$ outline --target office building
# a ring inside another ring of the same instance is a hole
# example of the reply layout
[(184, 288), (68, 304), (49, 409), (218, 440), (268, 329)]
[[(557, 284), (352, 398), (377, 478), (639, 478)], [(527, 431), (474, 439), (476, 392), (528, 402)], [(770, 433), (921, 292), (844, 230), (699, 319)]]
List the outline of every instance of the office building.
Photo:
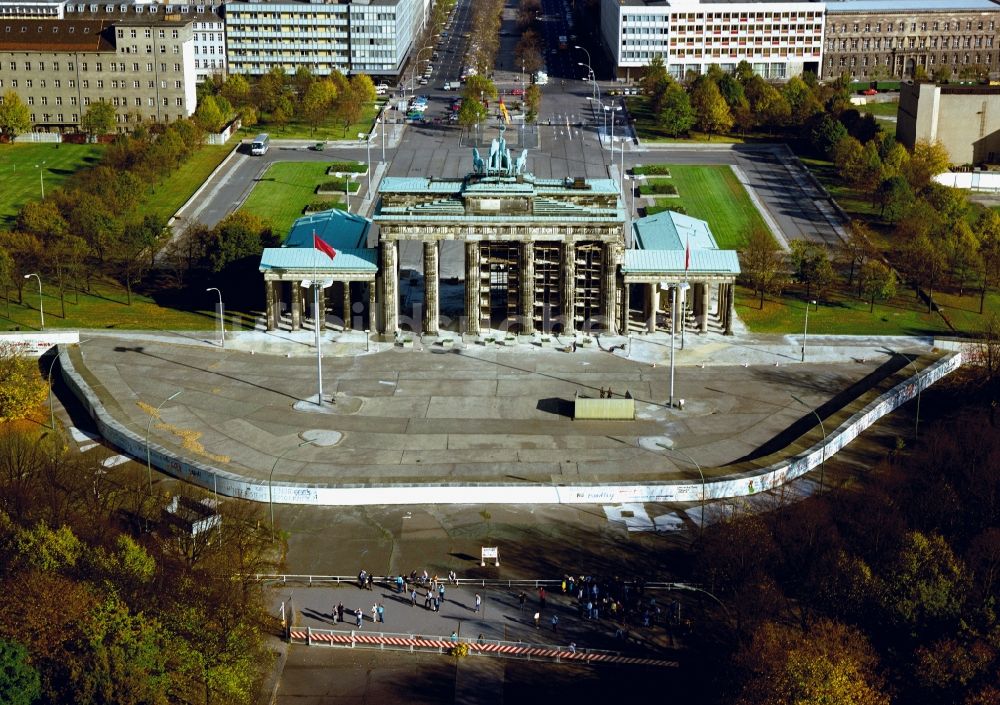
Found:
[(960, 165), (994, 163), (1000, 162), (1000, 86), (972, 85), (937, 85), (928, 82), (910, 83), (901, 85), (896, 136), (900, 142), (911, 149), (916, 141), (940, 142), (947, 151), (952, 163)]

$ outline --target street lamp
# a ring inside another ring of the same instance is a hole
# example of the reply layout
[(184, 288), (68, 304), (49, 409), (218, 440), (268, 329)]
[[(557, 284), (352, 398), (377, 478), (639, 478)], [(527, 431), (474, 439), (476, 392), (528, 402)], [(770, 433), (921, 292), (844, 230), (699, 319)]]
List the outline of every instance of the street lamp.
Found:
[(151, 424), (154, 417), (158, 417), (160, 409), (168, 402), (174, 399), (181, 394), (183, 390), (178, 390), (159, 404), (153, 414), (150, 414), (148, 419), (145, 439), (147, 460), (147, 468), (149, 492), (152, 496), (151, 461), (151, 455), (149, 439)]
[(809, 409), (813, 415), (817, 418), (822, 433), (824, 438), (824, 443), (822, 447), (821, 464), (820, 463), (821, 475), (821, 491), (823, 491), (825, 487), (825, 466), (826, 446), (827, 436), (822, 418), (814, 408), (807, 404), (798, 397), (794, 395), (790, 395), (795, 401)]
[(908, 366), (913, 366), (914, 372), (914, 376), (916, 377), (917, 393), (917, 398), (916, 417), (914, 435), (914, 441), (918, 440), (920, 413), (920, 405), (922, 389), (919, 373), (915, 365), (916, 357), (912, 358), (904, 353), (900, 352), (898, 354), (904, 357), (908, 362)]
[(411, 93), (415, 92), (414, 86), (414, 82), (416, 77), (416, 72), (419, 68), (420, 63), (420, 57), (424, 51), (433, 50), (433, 45), (426, 45), (418, 51), (414, 65), (414, 71), (411, 75)]
[(807, 302), (804, 323), (804, 329), (801, 350), (801, 361), (804, 362), (806, 358), (806, 348), (808, 324), (809, 306), (812, 305), (817, 305), (817, 300), (811, 300)]
[(206, 288), (206, 292), (214, 291), (217, 292), (219, 301), (218, 304), (218, 314), (220, 330), (220, 344), (223, 350), (225, 349), (225, 337), (223, 313), (223, 304), (221, 292), (218, 288), (214, 287)]
[(599, 92), (599, 88), (596, 81), (596, 76), (591, 66), (591, 58), (588, 50), (580, 45), (574, 45), (574, 48), (582, 51), (586, 54), (587, 58), (586, 66), (588, 70), (592, 83), (593, 90), (593, 94), (598, 100), (600, 99)]
[(41, 192), (41, 200), (44, 200), (44, 181), (43, 177), (45, 160), (35, 166), (39, 169), (40, 182)]
[[(669, 400), (670, 409), (674, 407), (674, 389), (675, 367), (674, 354), (675, 356), (675, 335), (677, 324), (677, 312), (678, 290), (686, 291), (689, 286), (688, 282), (682, 282), (673, 287), (671, 314), (670, 358), (670, 377)], [(666, 281), (662, 284), (669, 286)]]
[(674, 447), (673, 442), (669, 440), (667, 444), (657, 442), (656, 445), (665, 450), (682, 454), (690, 462), (695, 465), (701, 478), (702, 488), (701, 510), (699, 539), (703, 534), (705, 519), (706, 483), (702, 468), (698, 462), (688, 453), (682, 449)]
[(372, 134), (366, 135), (363, 133), (359, 133), (359, 139), (364, 140), (366, 145), (367, 173), (367, 177), (366, 198), (371, 198), (371, 158), (370, 156), (371, 140), (376, 135)]
[(280, 453), (276, 458), (273, 464), (269, 475), (268, 484), (269, 505), (271, 529), (271, 541), (274, 542), (274, 520), (272, 487), (273, 475), (280, 460), (290, 451), (305, 445), (313, 444), (313, 440), (306, 440), (293, 447), (287, 448)]
[(39, 274), (37, 273), (24, 274), (24, 279), (28, 279), (31, 277), (35, 277), (38, 283), (39, 299), (40, 321), (40, 329), (44, 331), (44, 310), (42, 296), (42, 282)]

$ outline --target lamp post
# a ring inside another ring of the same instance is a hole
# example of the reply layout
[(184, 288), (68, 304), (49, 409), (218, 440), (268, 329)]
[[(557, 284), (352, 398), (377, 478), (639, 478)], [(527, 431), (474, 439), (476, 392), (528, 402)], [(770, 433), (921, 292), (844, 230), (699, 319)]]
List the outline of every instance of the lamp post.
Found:
[(214, 287), (206, 288), (206, 292), (215, 291), (218, 295), (218, 313), (220, 332), (220, 344), (222, 349), (225, 350), (225, 335), (223, 313), (223, 302), (220, 289)]
[(591, 65), (591, 58), (588, 50), (580, 45), (574, 45), (574, 48), (582, 51), (586, 54), (587, 58), (586, 64), (579, 64), (584, 65), (588, 68), (588, 74), (592, 82), (593, 95), (599, 100), (600, 98), (598, 85), (597, 87), (596, 76)]
[(668, 451), (680, 453), (690, 462), (695, 465), (699, 473), (701, 479), (702, 487), (701, 510), (700, 520), (699, 539), (703, 534), (705, 519), (704, 513), (706, 497), (706, 483), (702, 468), (698, 462), (688, 453), (682, 449), (674, 447), (672, 441), (667, 444), (657, 442), (656, 445)]
[(825, 487), (825, 467), (826, 445), (827, 436), (822, 418), (817, 411), (798, 397), (794, 395), (790, 395), (795, 401), (809, 409), (813, 415), (817, 418), (822, 433), (824, 438), (824, 444), (822, 448), (821, 462), (820, 466), (821, 472), (821, 491), (823, 491)]
[(40, 330), (44, 330), (44, 309), (42, 297), (43, 296), (42, 289), (42, 282), (39, 273), (30, 273), (24, 275), (24, 279), (28, 279), (34, 277), (37, 279), (39, 295), (40, 326)]
[(45, 195), (44, 192), (44, 181), (43, 177), (45, 160), (35, 166), (39, 169), (40, 184), (41, 194), (41, 200), (44, 200)]
[(811, 300), (807, 302), (804, 321), (804, 329), (801, 350), (801, 361), (805, 363), (808, 324), (809, 308), (810, 305), (817, 305), (817, 300)]
[(917, 393), (917, 399), (916, 416), (914, 434), (914, 441), (918, 440), (920, 413), (920, 404), (922, 391), (920, 375), (915, 365), (916, 357), (912, 358), (906, 354), (901, 352), (896, 354), (898, 354), (904, 357), (908, 362), (908, 366), (912, 366), (914, 370), (914, 376), (916, 377)]
[(271, 541), (274, 542), (274, 525), (273, 496), (272, 487), (273, 475), (280, 460), (289, 452), (297, 448), (307, 445), (313, 444), (312, 440), (307, 440), (300, 443), (296, 446), (287, 448), (280, 453), (276, 458), (273, 464), (269, 475), (268, 484), (269, 506), (271, 529)]
[(149, 438), (151, 425), (153, 418), (158, 416), (160, 409), (168, 402), (174, 399), (181, 394), (183, 390), (179, 390), (174, 393), (162, 401), (156, 408), (155, 412), (148, 417), (146, 433), (145, 439), (147, 460), (148, 486), (150, 495), (152, 495), (151, 462), (151, 455)]
[[(674, 408), (675, 352), (675, 335), (677, 324), (677, 310), (678, 290), (686, 290), (689, 286), (686, 282), (682, 282), (673, 287), (671, 311), (670, 359), (670, 371), (669, 404), (670, 408)], [(662, 284), (669, 286), (666, 281)]]
[(359, 134), (359, 138), (365, 141), (366, 146), (367, 174), (366, 198), (370, 198), (371, 184), (371, 158), (370, 153), (371, 145), (371, 141), (374, 135), (365, 135), (363, 133)]

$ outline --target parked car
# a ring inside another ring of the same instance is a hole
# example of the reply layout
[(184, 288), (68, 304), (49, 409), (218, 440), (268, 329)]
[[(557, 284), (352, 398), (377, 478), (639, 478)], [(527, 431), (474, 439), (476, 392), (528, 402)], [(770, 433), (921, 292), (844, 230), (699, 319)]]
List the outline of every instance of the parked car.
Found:
[(863, 95), (869, 96), (878, 94), (878, 90), (873, 88), (870, 88), (863, 91), (862, 90)]

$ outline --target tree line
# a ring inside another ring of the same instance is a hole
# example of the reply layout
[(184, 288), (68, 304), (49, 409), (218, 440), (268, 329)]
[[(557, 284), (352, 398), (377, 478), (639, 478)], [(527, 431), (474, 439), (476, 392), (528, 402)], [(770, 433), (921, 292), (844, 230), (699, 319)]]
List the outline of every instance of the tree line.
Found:
[[(161, 512), (167, 498), (160, 493), (150, 495), (145, 475), (131, 463), (108, 471), (95, 453), (81, 454), (53, 433), (39, 437), (37, 429), (4, 423), (0, 428), (0, 585), (0, 701), (20, 705), (36, 702), (144, 704), (253, 702), (267, 656), (263, 635), (277, 626), (266, 616), (260, 586), (244, 576), (272, 570), (270, 542), (259, 506), (226, 499), (216, 508), (223, 520), (215, 529), (195, 535), (174, 527)], [(186, 486), (181, 490), (190, 501), (204, 500), (204, 494)]]
[(982, 360), (996, 357), (998, 337), (995, 317), (992, 336), (981, 340), (967, 372), (925, 394), (919, 445), (907, 450), (913, 426), (862, 476), (827, 494), (786, 506), (777, 497), (775, 511), (754, 515), (735, 507), (729, 519), (706, 530), (695, 559), (695, 576), (729, 608), (714, 633), (708, 624), (699, 630), (701, 645), (714, 655), (728, 649), (723, 678), (712, 669), (713, 700), (748, 705), (777, 705), (824, 702), (852, 705), (903, 703), (983, 705), (1000, 700), (1000, 623), (995, 609), (1000, 593), (1000, 451), (995, 414), (983, 414), (999, 392), (995, 363), (990, 373)]

